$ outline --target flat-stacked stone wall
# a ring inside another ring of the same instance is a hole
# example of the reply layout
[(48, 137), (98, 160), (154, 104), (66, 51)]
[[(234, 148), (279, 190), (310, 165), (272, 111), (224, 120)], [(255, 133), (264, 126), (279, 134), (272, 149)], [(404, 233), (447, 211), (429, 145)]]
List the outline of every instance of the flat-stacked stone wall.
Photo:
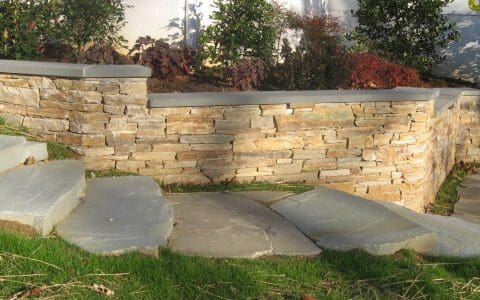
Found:
[(456, 160), (473, 161), (480, 155), (480, 138), (476, 141), (480, 97), (465, 95), (461, 92), (406, 89), (384, 91), (322, 91), (288, 92), (170, 94), (147, 95), (146, 80), (150, 72), (142, 69), (129, 70), (122, 66), (116, 71), (113, 65), (103, 69), (99, 66), (67, 65), (62, 72), (62, 65), (40, 63), (42, 71), (35, 67), (37, 63), (23, 64), (19, 67), (9, 61), (0, 61), (0, 115), (8, 122), (27, 127), (47, 140), (69, 145), (84, 161), (88, 169), (100, 170), (113, 169), (151, 176), (166, 184), (202, 184), (225, 182), (301, 182), (333, 188), (371, 199), (394, 202), (421, 212), (434, 200), (436, 192)]

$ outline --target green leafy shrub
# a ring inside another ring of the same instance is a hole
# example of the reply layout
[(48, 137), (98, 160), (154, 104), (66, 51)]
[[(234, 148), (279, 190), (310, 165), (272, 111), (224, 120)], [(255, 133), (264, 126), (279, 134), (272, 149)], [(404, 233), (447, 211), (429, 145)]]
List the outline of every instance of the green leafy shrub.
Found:
[(58, 20), (59, 4), (56, 0), (34, 0), (30, 1), (22, 0), (8, 0), (6, 1), (0, 1), (0, 57), (10, 59), (21, 59), (28, 60), (41, 57), (49, 40), (55, 35), (56, 27), (56, 21)]
[(219, 63), (225, 66), (230, 66), (240, 59), (246, 57), (252, 57), (261, 59), (267, 63), (272, 61), (273, 54), (277, 35), (277, 29), (275, 25), (276, 12), (273, 5), (266, 0), (214, 0), (215, 10), (212, 15), (213, 24), (207, 27), (201, 37), (201, 46), (204, 51), (204, 58), (211, 60), (214, 63)]
[(125, 5), (122, 0), (63, 0), (61, 12), (62, 18), (60, 25), (60, 34), (59, 38), (62, 43), (71, 47), (71, 54), (78, 63), (85, 63), (85, 54), (91, 44), (100, 43), (104, 45), (113, 46), (122, 45), (125, 41), (123, 37), (117, 34), (125, 24), (125, 11), (129, 6)]
[(328, 16), (312, 16), (302, 17), (291, 13), (289, 16), (290, 23), (290, 27), (302, 33), (302, 37), (296, 49), (293, 49), (287, 39), (284, 39), (282, 49), (280, 54), (282, 61), (277, 64), (272, 70), (268, 80), (276, 89), (295, 90), (328, 89), (335, 89), (343, 85), (348, 75), (348, 71), (345, 48), (342, 43), (342, 30), (336, 19)]
[(444, 61), (446, 57), (437, 50), (447, 47), (449, 43), (457, 39), (459, 34), (455, 27), (442, 12), (443, 8), (450, 4), (454, 0), (399, 0), (395, 1), (389, 0), (358, 0), (359, 9), (351, 13), (358, 18), (359, 24), (350, 35), (351, 39), (355, 40), (373, 53), (394, 61), (416, 69), (424, 74), (430, 73), (433, 65)]

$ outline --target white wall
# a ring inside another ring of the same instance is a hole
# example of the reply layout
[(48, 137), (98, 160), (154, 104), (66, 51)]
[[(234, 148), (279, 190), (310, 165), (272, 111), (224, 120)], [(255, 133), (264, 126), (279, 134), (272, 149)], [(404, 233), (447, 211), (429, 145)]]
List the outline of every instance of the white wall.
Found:
[[(480, 83), (480, 12), (474, 12), (468, 6), (468, 0), (455, 0), (445, 11), (451, 20), (457, 22), (462, 36), (461, 40), (445, 50), (449, 60), (444, 64), (435, 68), (435, 73), (440, 76), (450, 77), (473, 81)], [(185, 10), (185, 0), (125, 0), (125, 2), (135, 6), (127, 11), (127, 19), (128, 23), (123, 32), (131, 46), (139, 36), (150, 35), (156, 38), (169, 38), (173, 40), (181, 41)], [(339, 17), (344, 26), (348, 29), (354, 28), (356, 22), (349, 11), (356, 8), (357, 0), (276, 0), (288, 9), (302, 14), (317, 13), (315, 14), (327, 13)], [(205, 26), (211, 23), (209, 17), (213, 9), (213, 0), (186, 0), (188, 9), (187, 26), (187, 41), (190, 45), (194, 45), (196, 40), (196, 33), (201, 26)]]

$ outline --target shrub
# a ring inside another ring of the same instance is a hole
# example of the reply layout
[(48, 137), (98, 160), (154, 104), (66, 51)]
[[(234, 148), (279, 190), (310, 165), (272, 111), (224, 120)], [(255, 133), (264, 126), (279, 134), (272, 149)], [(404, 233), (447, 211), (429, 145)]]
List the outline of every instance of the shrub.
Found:
[(106, 44), (104, 42), (100, 42), (89, 47), (84, 56), (84, 62), (90, 64), (118, 64), (120, 59), (120, 55), (115, 49), (112, 45)]
[(85, 62), (85, 53), (88, 49), (88, 45), (92, 43), (102, 43), (112, 46), (121, 45), (125, 40), (117, 34), (125, 24), (125, 9), (129, 7), (120, 0), (63, 0), (62, 11), (61, 10), (62, 19), (60, 26), (60, 34), (59, 39), (73, 49), (72, 55), (79, 64)]
[(244, 58), (240, 60), (234, 65), (228, 68), (226, 73), (228, 78), (230, 79), (233, 86), (244, 91), (253, 90), (251, 89), (260, 87), (262, 81), (265, 77), (266, 66), (265, 62), (259, 59)]
[(58, 4), (56, 0), (35, 0), (31, 1), (19, 0), (11, 0), (7, 1), (0, 1), (0, 57), (11, 59), (32, 59), (41, 57), (48, 41), (55, 33), (55, 22), (58, 17)]
[(345, 48), (342, 44), (342, 31), (336, 19), (332, 17), (324, 16), (301, 17), (292, 13), (289, 17), (290, 23), (292, 28), (302, 33), (302, 37), (296, 49), (291, 48), (288, 40), (284, 39), (282, 49), (280, 54), (283, 61), (273, 68), (269, 81), (278, 88), (289, 90), (332, 89), (337, 88), (343, 84), (348, 74), (347, 69)]
[(351, 13), (358, 18), (359, 24), (351, 34), (350, 38), (365, 46), (371, 52), (391, 60), (414, 68), (424, 74), (430, 73), (433, 64), (445, 61), (445, 57), (436, 50), (447, 47), (450, 42), (458, 39), (459, 34), (455, 27), (442, 12), (443, 8), (450, 4), (454, 0), (418, 0), (414, 1), (404, 0), (397, 1), (385, 0), (358, 0), (359, 9)]
[(136, 43), (130, 51), (129, 55), (135, 64), (140, 64), (151, 68), (153, 72), (153, 77), (170, 80), (174, 78), (178, 75), (190, 75), (192, 72), (194, 59), (194, 53), (193, 49), (187, 47), (185, 48), (174, 45), (171, 45), (162, 39), (156, 40), (149, 36), (137, 38)]
[(387, 61), (379, 56), (367, 53), (363, 53), (359, 54), (352, 54), (348, 57), (351, 64), (351, 71), (349, 79), (348, 87), (354, 89), (388, 89), (400, 86), (417, 86), (420, 80), (417, 72), (413, 69)]
[(220, 63), (225, 66), (233, 64), (238, 60), (244, 57), (248, 56), (261, 59), (267, 62), (273, 61), (272, 59), (277, 33), (275, 17), (275, 8), (265, 0), (215, 0), (214, 5), (216, 9), (211, 17), (213, 20), (213, 24), (207, 27), (203, 33), (201, 39), (201, 43), (202, 47), (205, 52), (205, 57), (215, 63)]

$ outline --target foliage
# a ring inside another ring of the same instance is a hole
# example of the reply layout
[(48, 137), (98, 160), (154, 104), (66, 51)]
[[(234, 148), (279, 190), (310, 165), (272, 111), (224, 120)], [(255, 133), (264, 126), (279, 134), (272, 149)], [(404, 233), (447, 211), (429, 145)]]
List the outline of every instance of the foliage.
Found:
[(415, 1), (407, 0), (392, 1), (388, 0), (358, 0), (359, 9), (351, 13), (358, 18), (359, 24), (349, 37), (364, 46), (371, 52), (394, 61), (414, 68), (423, 74), (428, 74), (434, 64), (443, 62), (446, 57), (437, 51), (448, 46), (450, 42), (458, 39), (459, 34), (453, 23), (449, 22), (446, 16), (442, 14), (442, 9), (454, 1), (452, 0), (419, 0)]
[(230, 79), (233, 86), (241, 90), (246, 91), (256, 88), (260, 87), (262, 81), (265, 77), (266, 65), (264, 61), (260, 59), (243, 58), (236, 63), (232, 66), (227, 69), (226, 76)]
[(299, 183), (280, 184), (265, 182), (256, 182), (254, 183), (246, 183), (242, 184), (238, 183), (223, 183), (203, 185), (183, 185), (179, 184), (167, 185), (162, 185), (162, 190), (167, 193), (187, 193), (210, 192), (224, 192), (222, 193), (245, 191), (278, 191), (289, 192), (298, 194), (310, 191), (315, 187)]
[(194, 50), (187, 47), (180, 47), (175, 45), (171, 45), (162, 39), (155, 40), (149, 36), (144, 37), (140, 37), (130, 51), (129, 55), (132, 59), (134, 63), (146, 66), (152, 69), (153, 73), (153, 77), (164, 79), (171, 80), (178, 75), (188, 75), (192, 73), (194, 58)]
[(355, 89), (389, 89), (401, 86), (417, 86), (420, 80), (418, 73), (413, 69), (390, 62), (378, 56), (367, 53), (363, 53), (359, 54), (353, 54), (349, 55), (349, 61), (351, 64), (351, 71), (349, 79), (348, 87)]
[(83, 63), (85, 60), (85, 53), (88, 49), (89, 45), (93, 43), (101, 43), (112, 46), (121, 45), (125, 40), (118, 33), (126, 23), (125, 18), (125, 11), (129, 6), (125, 5), (122, 0), (63, 0), (61, 15), (62, 19), (60, 22), (60, 34), (59, 39), (64, 43), (72, 47), (73, 51), (73, 55), (78, 63)]
[(45, 49), (45, 46), (51, 37), (55, 35), (56, 28), (55, 24), (58, 17), (59, 3), (55, 0), (35, 0), (31, 1), (21, 0), (10, 0), (6, 1), (0, 1), (0, 57), (11, 59), (34, 59), (40, 57)]
[(290, 90), (331, 89), (337, 88), (343, 84), (348, 73), (346, 61), (346, 52), (342, 44), (342, 31), (340, 26), (335, 18), (327, 16), (309, 16), (303, 17), (293, 14), (289, 14), (289, 20), (292, 28), (302, 33), (302, 37), (296, 49), (292, 49), (288, 40), (284, 38), (282, 49), (280, 54), (283, 62), (278, 63), (273, 70), (269, 81), (278, 88)]
[(273, 6), (266, 0), (214, 0), (215, 10), (212, 15), (213, 24), (207, 27), (201, 37), (201, 47), (204, 48), (204, 58), (209, 59), (214, 63), (219, 63), (225, 66), (230, 66), (242, 58), (247, 57), (259, 58), (268, 63), (272, 61), (273, 54), (277, 33), (277, 29), (275, 25), (276, 12)]
[(119, 62), (120, 56), (113, 46), (102, 41), (102, 42), (95, 44), (88, 48), (88, 49), (85, 53), (84, 58), (84, 62), (90, 64), (118, 64)]

